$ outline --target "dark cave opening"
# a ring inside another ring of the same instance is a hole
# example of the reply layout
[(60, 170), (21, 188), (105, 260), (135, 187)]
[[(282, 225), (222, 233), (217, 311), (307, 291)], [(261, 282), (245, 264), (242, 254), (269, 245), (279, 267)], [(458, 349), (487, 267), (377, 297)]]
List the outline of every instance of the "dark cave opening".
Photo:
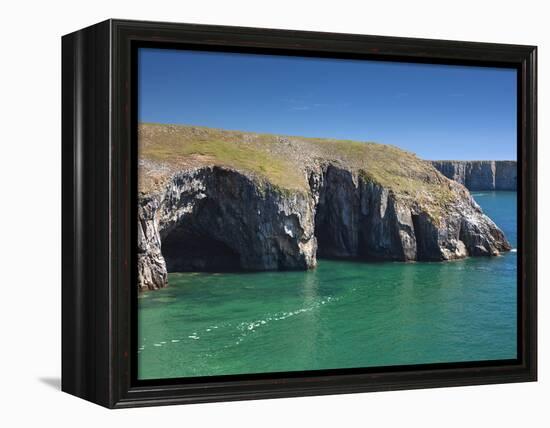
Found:
[(318, 206), (315, 215), (314, 231), (314, 235), (317, 241), (317, 247), (316, 256), (321, 259), (324, 255), (323, 250), (327, 248), (331, 240), (329, 235), (327, 232), (326, 225), (324, 221), (324, 217), (320, 213), (319, 207)]
[(361, 237), (359, 233), (357, 222), (357, 214), (351, 210), (346, 209), (345, 204), (339, 201), (336, 201), (329, 199), (318, 205), (316, 211), (314, 227), (314, 234), (317, 240), (317, 257), (329, 259), (354, 259), (360, 257)]
[(317, 214), (315, 220), (315, 230), (314, 234), (317, 239), (317, 257), (319, 258), (336, 259), (345, 257), (345, 253), (342, 249), (341, 238), (339, 240), (338, 234), (328, 221), (324, 221), (326, 220), (325, 216)]
[(162, 245), (161, 250), (166, 263), (167, 271), (170, 272), (228, 272), (241, 270), (240, 255), (226, 244), (217, 239), (213, 238), (203, 231), (188, 227), (178, 226), (167, 233), (162, 238)]
[(361, 239), (360, 228), (361, 215), (360, 210), (360, 192), (350, 171), (334, 166), (329, 166), (326, 170), (318, 185), (318, 202), (316, 207), (314, 233), (317, 239), (317, 258), (353, 259), (359, 257), (360, 243)]

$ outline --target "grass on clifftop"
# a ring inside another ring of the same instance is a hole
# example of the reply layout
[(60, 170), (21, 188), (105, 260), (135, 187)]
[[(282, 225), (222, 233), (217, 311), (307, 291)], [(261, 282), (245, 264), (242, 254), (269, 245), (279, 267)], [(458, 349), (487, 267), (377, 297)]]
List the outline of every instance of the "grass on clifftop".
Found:
[(260, 180), (265, 180), (284, 191), (308, 191), (306, 169), (320, 163), (332, 163), (344, 166), (370, 180), (392, 190), (397, 196), (430, 205), (436, 210), (452, 199), (452, 192), (448, 181), (441, 176), (430, 163), (420, 159), (413, 154), (393, 146), (345, 140), (282, 136), (190, 126), (151, 124), (139, 124), (139, 157), (142, 167), (140, 178), (140, 190), (146, 192), (159, 187), (175, 172), (184, 169), (212, 165), (226, 166), (246, 173)]
[(140, 159), (146, 159), (176, 167), (180, 165), (188, 167), (210, 165), (216, 165), (234, 168), (244, 172), (250, 172), (255, 176), (263, 178), (282, 188), (295, 189), (302, 189), (304, 184), (302, 172), (290, 167), (289, 163), (282, 157), (271, 154), (262, 148), (259, 141), (253, 143), (247, 142), (243, 135), (233, 135), (214, 129), (173, 127), (172, 132), (159, 129), (160, 125), (142, 125), (143, 132), (140, 136)]

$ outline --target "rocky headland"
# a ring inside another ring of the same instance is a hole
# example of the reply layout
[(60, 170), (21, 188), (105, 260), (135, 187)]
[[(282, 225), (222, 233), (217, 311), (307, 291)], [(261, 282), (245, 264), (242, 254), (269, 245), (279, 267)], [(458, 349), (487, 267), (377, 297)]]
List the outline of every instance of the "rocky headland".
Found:
[(315, 268), (318, 257), (406, 261), (441, 261), (474, 256), (494, 256), (510, 249), (510, 245), (499, 228), (485, 215), (464, 186), (445, 177), (430, 163), (395, 147), (371, 143), (325, 139), (281, 136), (187, 126), (139, 124), (138, 264), (138, 286), (140, 290), (152, 290), (167, 286), (167, 271), (290, 270)]
[(462, 184), (468, 189), (473, 191), (488, 190), (504, 190), (515, 191), (517, 188), (517, 161), (432, 161), (432, 164), (445, 176)]

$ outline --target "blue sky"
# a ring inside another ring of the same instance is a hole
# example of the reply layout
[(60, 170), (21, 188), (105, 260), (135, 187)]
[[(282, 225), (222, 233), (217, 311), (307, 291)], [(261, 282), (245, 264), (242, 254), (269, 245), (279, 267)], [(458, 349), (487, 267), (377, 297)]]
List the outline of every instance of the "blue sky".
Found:
[(196, 125), (228, 129), (316, 137), (326, 137), (391, 144), (413, 152), (425, 159), (516, 160), (516, 71), (512, 69), (398, 63), (373, 61), (329, 59), (152, 49), (142, 49), (139, 54), (139, 121)]

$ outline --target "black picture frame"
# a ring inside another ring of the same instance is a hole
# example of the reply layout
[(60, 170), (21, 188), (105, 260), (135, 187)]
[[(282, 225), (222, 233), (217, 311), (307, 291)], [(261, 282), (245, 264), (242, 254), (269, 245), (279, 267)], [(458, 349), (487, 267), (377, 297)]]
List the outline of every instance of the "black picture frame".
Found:
[[(392, 390), (533, 381), (537, 379), (537, 108), (536, 47), (528, 46), (281, 30), (117, 20), (108, 20), (62, 37), (62, 390), (100, 405), (112, 408)], [(134, 74), (137, 46), (162, 46), (206, 50), (263, 53), (338, 58), (373, 59), (441, 64), (484, 65), (517, 68), (518, 75), (518, 359), (495, 362), (430, 365), (215, 377), (161, 381), (136, 381), (136, 288), (134, 280), (136, 203), (136, 81)]]

